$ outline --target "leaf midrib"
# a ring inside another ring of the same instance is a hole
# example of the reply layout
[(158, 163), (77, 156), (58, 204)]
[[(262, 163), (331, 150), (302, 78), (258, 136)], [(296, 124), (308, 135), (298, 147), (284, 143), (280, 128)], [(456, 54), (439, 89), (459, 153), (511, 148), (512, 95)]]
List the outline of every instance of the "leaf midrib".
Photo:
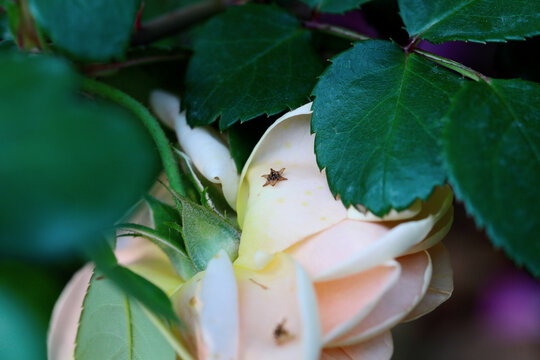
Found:
[[(207, 102), (221, 86), (221, 85), (240, 72), (265, 56), (269, 53), (283, 45), (286, 42), (295, 38), (295, 37), (304, 33), (304, 30), (300, 29), (295, 29), (295, 31), (288, 35), (282, 38), (271, 46), (267, 47), (264, 51), (254, 56), (248, 61), (244, 63), (240, 64), (235, 68), (230, 71), (227, 76), (221, 77), (214, 86), (213, 88), (204, 99), (199, 107), (203, 107)], [(220, 114), (214, 114), (212, 121)], [(224, 111), (221, 108), (219, 112)]]
[(471, 0), (467, 3), (463, 3), (455, 8), (451, 9), (446, 12), (442, 14), (436, 19), (430, 23), (425, 26), (422, 30), (418, 31), (418, 33), (414, 35), (418, 37), (424, 35), (431, 30), (439, 25), (448, 18), (464, 8), (479, 0)]
[(133, 358), (133, 337), (131, 313), (131, 308), (129, 302), (129, 300), (125, 294), (123, 294), (124, 306), (125, 313), (126, 317), (127, 343), (128, 341), (128, 360), (132, 360)]
[(537, 161), (540, 165), (540, 155), (536, 149), (535, 150), (534, 144), (526, 132), (524, 132), (522, 128), (522, 124), (519, 118), (515, 113), (513, 108), (508, 102), (505, 96), (503, 96), (493, 84), (488, 84), (495, 94), (512, 117), (512, 120), (509, 125), (515, 123), (519, 126), (516, 126), (519, 132), (525, 140), (531, 151), (534, 155)]

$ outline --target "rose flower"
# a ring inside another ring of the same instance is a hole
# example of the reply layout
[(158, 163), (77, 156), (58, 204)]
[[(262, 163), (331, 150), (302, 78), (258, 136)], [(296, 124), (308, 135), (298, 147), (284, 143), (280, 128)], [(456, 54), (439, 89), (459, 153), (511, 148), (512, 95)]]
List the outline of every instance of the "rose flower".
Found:
[[(447, 252), (440, 242), (449, 230), (453, 218), (452, 193), (448, 186), (436, 188), (427, 201), (416, 200), (406, 211), (393, 211), (381, 218), (353, 207), (346, 208), (330, 191), (324, 171), (318, 169), (314, 152), (314, 135), (310, 134), (311, 103), (285, 114), (268, 129), (255, 148), (244, 167), (239, 180), (227, 150), (210, 130), (189, 128), (175, 98), (159, 92), (153, 99), (157, 114), (166, 122), (175, 124), (180, 144), (202, 175), (213, 181), (222, 183), (225, 197), (237, 210), (238, 222), (242, 230), (238, 258), (232, 262), (223, 250), (208, 263), (207, 268), (184, 283), (179, 279), (175, 282), (173, 270), (162, 264), (161, 271), (154, 270), (168, 259), (152, 244), (132, 239), (127, 247), (117, 251), (118, 260), (155, 283), (171, 295), (175, 311), (183, 323), (174, 332), (195, 359), (389, 359), (393, 351), (390, 329), (395, 325), (424, 315), (446, 300), (453, 290), (452, 273)], [(80, 309), (91, 272), (88, 267), (85, 276), (76, 275), (65, 290), (54, 311), (49, 340), (49, 354), (72, 354)], [(202, 146), (208, 150), (201, 160)], [(52, 355), (51, 360), (67, 358)]]

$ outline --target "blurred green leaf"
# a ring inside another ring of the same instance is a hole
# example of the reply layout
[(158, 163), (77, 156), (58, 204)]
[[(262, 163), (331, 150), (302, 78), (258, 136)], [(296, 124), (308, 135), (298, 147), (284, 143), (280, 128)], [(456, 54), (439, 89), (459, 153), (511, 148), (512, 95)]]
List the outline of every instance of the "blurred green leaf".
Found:
[(411, 37), (416, 36), (437, 43), (454, 40), (483, 42), (488, 41), (521, 40), (525, 37), (540, 34), (540, 1), (522, 1), (506, 0), (494, 2), (490, 0), (399, 0), (400, 13), (408, 31)]
[(118, 264), (114, 253), (109, 245), (106, 241), (100, 241), (95, 248), (92, 249), (90, 255), (99, 271), (103, 273), (106, 277), (114, 282), (127, 296), (131, 296), (136, 299), (154, 313), (169, 320), (176, 321), (177, 319), (169, 299), (163, 291), (151, 282), (130, 270)]
[(303, 2), (323, 13), (343, 13), (349, 10), (357, 9), (363, 4), (373, 0), (300, 0)]
[(0, 0), (0, 41), (11, 40), (12, 38), (11, 33), (9, 27), (9, 20), (8, 15), (5, 9), (5, 8), (2, 7), (6, 5), (4, 4), (4, 0)]
[(141, 18), (142, 21), (147, 21), (186, 6), (194, 4), (202, 0), (145, 0), (144, 3), (144, 7)]
[(188, 122), (192, 125), (207, 125), (219, 118), (220, 129), (225, 129), (239, 120), (243, 122), (265, 113), (271, 115), (290, 108), (295, 108), (308, 101), (310, 91), (315, 83), (316, 78), (323, 69), (323, 64), (311, 45), (309, 32), (303, 29), (298, 20), (283, 10), (273, 6), (249, 4), (230, 8), (224, 13), (213, 18), (198, 32), (194, 44), (195, 53), (189, 64), (186, 76), (184, 103), (187, 109)]
[(46, 332), (53, 307), (62, 289), (62, 282), (58, 277), (54, 268), (17, 261), (11, 260), (0, 261), (0, 287), (10, 291), (18, 297), (20, 303), (26, 307), (28, 313), (32, 313), (39, 324), (40, 331)]
[(315, 97), (313, 108), (312, 130), (316, 133), (315, 146), (319, 168), (324, 168), (333, 194), (340, 196), (344, 204), (362, 204), (378, 216), (386, 214), (392, 207), (398, 210), (406, 208), (417, 198), (426, 199), (431, 193), (434, 186), (443, 184), (445, 179), (440, 152), (440, 136), (443, 126), (442, 120), (450, 103), (450, 99), (462, 83), (462, 79), (457, 75), (415, 54), (406, 55), (397, 45), (381, 40), (357, 42), (354, 47), (333, 59), (332, 64), (322, 76), (313, 93)]
[(80, 59), (105, 61), (114, 58), (118, 59), (122, 57), (130, 39), (139, 5), (139, 0), (124, 0), (120, 1), (100, 0), (28, 0), (31, 12), (38, 24), (46, 32), (57, 47)]
[(236, 229), (222, 218), (212, 211), (185, 198), (181, 198), (182, 208), (182, 222), (184, 239), (188, 253), (195, 267), (199, 271), (203, 271), (206, 267), (208, 262), (222, 249), (228, 254), (233, 262), (238, 255), (238, 250), (240, 235)]
[(448, 123), (444, 133), (444, 153), (450, 181), (458, 197), (464, 201), (467, 209), (474, 217), (478, 225), (485, 227), (494, 244), (503, 248), (518, 265), (524, 264), (535, 276), (540, 276), (540, 187), (540, 84), (518, 80), (493, 80), (488, 84), (482, 81), (467, 84), (454, 98), (448, 116)]
[(132, 206), (151, 185), (159, 168), (155, 146), (145, 128), (127, 111), (116, 106), (93, 102), (76, 94), (78, 76), (63, 62), (53, 58), (8, 53), (4, 52), (0, 56), (0, 148), (1, 205), (0, 210), (0, 253), (6, 256), (16, 255), (29, 257), (60, 256), (98, 237), (102, 230), (111, 226)]
[[(183, 244), (181, 245), (176, 241), (173, 240), (166, 234), (171, 233), (178, 233), (176, 229), (180, 229), (174, 225), (170, 225), (163, 221), (164, 233), (138, 224), (120, 224), (118, 228), (129, 231), (144, 237), (159, 247), (168, 257), (179, 276), (186, 281), (192, 277), (196, 272), (191, 261), (183, 248)], [(172, 222), (169, 224), (179, 224), (179, 222)]]
[(172, 360), (176, 359), (174, 351), (147, 316), (139, 303), (125, 294), (110, 280), (97, 271), (93, 275), (85, 298), (76, 340), (75, 356), (76, 360), (93, 360), (98, 359), (102, 360), (123, 359), (130, 360), (135, 358), (139, 360)]
[(0, 284), (0, 359), (5, 360), (13, 360), (28, 359), (37, 360), (46, 359), (46, 332), (33, 312), (26, 307), (24, 302), (21, 302), (19, 297)]

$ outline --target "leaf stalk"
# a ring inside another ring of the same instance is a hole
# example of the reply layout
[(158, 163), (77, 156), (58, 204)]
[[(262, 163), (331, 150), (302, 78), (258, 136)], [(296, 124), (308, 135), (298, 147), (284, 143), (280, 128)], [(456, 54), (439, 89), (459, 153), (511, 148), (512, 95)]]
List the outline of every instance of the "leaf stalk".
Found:
[(119, 90), (108, 85), (89, 78), (83, 78), (82, 85), (82, 90), (99, 96), (105, 99), (124, 107), (129, 110), (139, 119), (140, 119), (147, 129), (155, 142), (171, 187), (174, 191), (184, 196), (186, 195), (185, 187), (182, 181), (178, 164), (164, 132), (159, 123), (146, 107), (141, 104), (130, 96)]

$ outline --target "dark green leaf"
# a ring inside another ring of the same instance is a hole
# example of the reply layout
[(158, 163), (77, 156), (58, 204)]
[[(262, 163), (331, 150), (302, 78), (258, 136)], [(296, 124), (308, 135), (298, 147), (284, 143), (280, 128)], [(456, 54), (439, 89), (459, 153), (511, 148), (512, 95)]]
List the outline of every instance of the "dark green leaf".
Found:
[(194, 45), (195, 53), (189, 64), (186, 76), (186, 92), (184, 97), (188, 120), (191, 125), (207, 125), (220, 117), (220, 128), (225, 129), (237, 121), (246, 121), (265, 113), (269, 115), (277, 113), (289, 108), (294, 108), (305, 103), (318, 75), (322, 69), (322, 63), (310, 44), (310, 33), (302, 29), (298, 20), (284, 11), (274, 6), (258, 5), (245, 5), (231, 8), (224, 13), (213, 18), (198, 32)]
[(355, 9), (359, 8), (363, 4), (368, 2), (372, 0), (300, 0), (309, 5), (313, 8), (317, 8), (320, 12), (327, 13), (343, 13), (346, 11)]
[(0, 326), (0, 359), (5, 360), (33, 359), (37, 360), (46, 359), (45, 332), (38, 320), (34, 315), (32, 311), (28, 311), (23, 302), (7, 288), (0, 285)]
[(183, 244), (181, 234), (177, 232), (171, 232), (171, 230), (167, 223), (181, 223), (180, 214), (178, 210), (173, 207), (158, 200), (150, 195), (146, 195), (145, 200), (151, 211), (155, 230), (156, 232), (181, 248), (183, 248)]
[[(175, 241), (171, 240), (168, 236), (163, 234), (163, 233), (141, 225), (135, 224), (121, 224), (117, 227), (124, 230), (131, 231), (144, 237), (159, 247), (168, 257), (179, 276), (186, 281), (192, 277), (196, 273), (192, 263), (186, 254), (184, 248)], [(177, 233), (176, 227), (173, 225), (172, 226), (164, 222), (162, 226), (170, 233)], [(180, 224), (177, 222), (173, 222), (172, 224)]]
[(255, 121), (241, 124), (237, 123), (228, 129), (228, 139), (231, 155), (235, 161), (236, 166), (239, 174), (241, 172), (245, 163), (248, 159), (255, 146), (266, 130), (272, 123), (275, 119), (265, 117), (261, 117)]
[(540, 1), (518, 0), (504, 0), (495, 2), (491, 0), (399, 0), (400, 12), (410, 36), (417, 36), (438, 43), (451, 40), (474, 41), (488, 41), (521, 40), (525, 37), (540, 34)]
[(186, 246), (189, 255), (194, 265), (198, 271), (203, 271), (206, 267), (208, 262), (221, 250), (225, 250), (231, 259), (231, 262), (235, 260), (238, 254), (238, 250), (240, 235), (235, 228), (212, 211), (185, 198), (181, 199), (182, 205), (182, 215), (183, 233)]
[(540, 84), (518, 80), (492, 80), (490, 84), (480, 82), (467, 84), (455, 97), (448, 115), (448, 124), (444, 132), (444, 153), (450, 181), (458, 197), (464, 201), (467, 209), (474, 217), (478, 224), (485, 227), (494, 244), (503, 248), (517, 264), (524, 264), (535, 276), (540, 276), (540, 189)]
[(122, 359), (129, 360), (133, 359), (144, 360), (175, 360), (175, 355), (174, 351), (159, 331), (147, 316), (139, 303), (125, 294), (109, 279), (96, 272), (92, 277), (84, 303), (76, 340), (75, 356), (76, 360), (96, 360)]
[(131, 296), (139, 301), (151, 311), (170, 320), (176, 321), (177, 318), (172, 308), (170, 300), (164, 292), (154, 284), (125, 267), (118, 265), (115, 255), (107, 242), (103, 241), (97, 243), (96, 247), (92, 249), (90, 255), (97, 267), (106, 277), (114, 282), (126, 295)]
[(1, 180), (0, 195), (2, 202), (0, 210), (0, 254), (11, 255), (43, 257), (50, 255), (59, 256), (81, 244), (96, 238), (102, 230), (111, 226), (134, 204), (151, 185), (159, 167), (155, 146), (145, 128), (127, 111), (115, 106), (90, 101), (86, 98), (75, 96), (78, 77), (63, 61), (44, 57), (27, 57), (21, 54), (3, 53), (0, 57), (0, 175)]
[(389, 42), (374, 40), (358, 43), (350, 50), (336, 57), (315, 88), (314, 114), (312, 121), (312, 130), (316, 133), (315, 146), (319, 167), (325, 168), (330, 187), (335, 195), (340, 195), (344, 204), (362, 204), (377, 215), (384, 215), (392, 208), (399, 210), (408, 207), (416, 198), (427, 199), (434, 186), (444, 183), (445, 177), (441, 164), (439, 140), (442, 127), (442, 119), (449, 105), (450, 98), (463, 82), (457, 75), (415, 54), (406, 55), (400, 48)]
[(29, 0), (31, 11), (37, 22), (46, 32), (57, 47), (78, 58), (103, 61), (113, 58), (121, 58), (128, 44), (134, 24), (136, 14), (139, 7), (139, 0), (112, 1), (108, 0)]

